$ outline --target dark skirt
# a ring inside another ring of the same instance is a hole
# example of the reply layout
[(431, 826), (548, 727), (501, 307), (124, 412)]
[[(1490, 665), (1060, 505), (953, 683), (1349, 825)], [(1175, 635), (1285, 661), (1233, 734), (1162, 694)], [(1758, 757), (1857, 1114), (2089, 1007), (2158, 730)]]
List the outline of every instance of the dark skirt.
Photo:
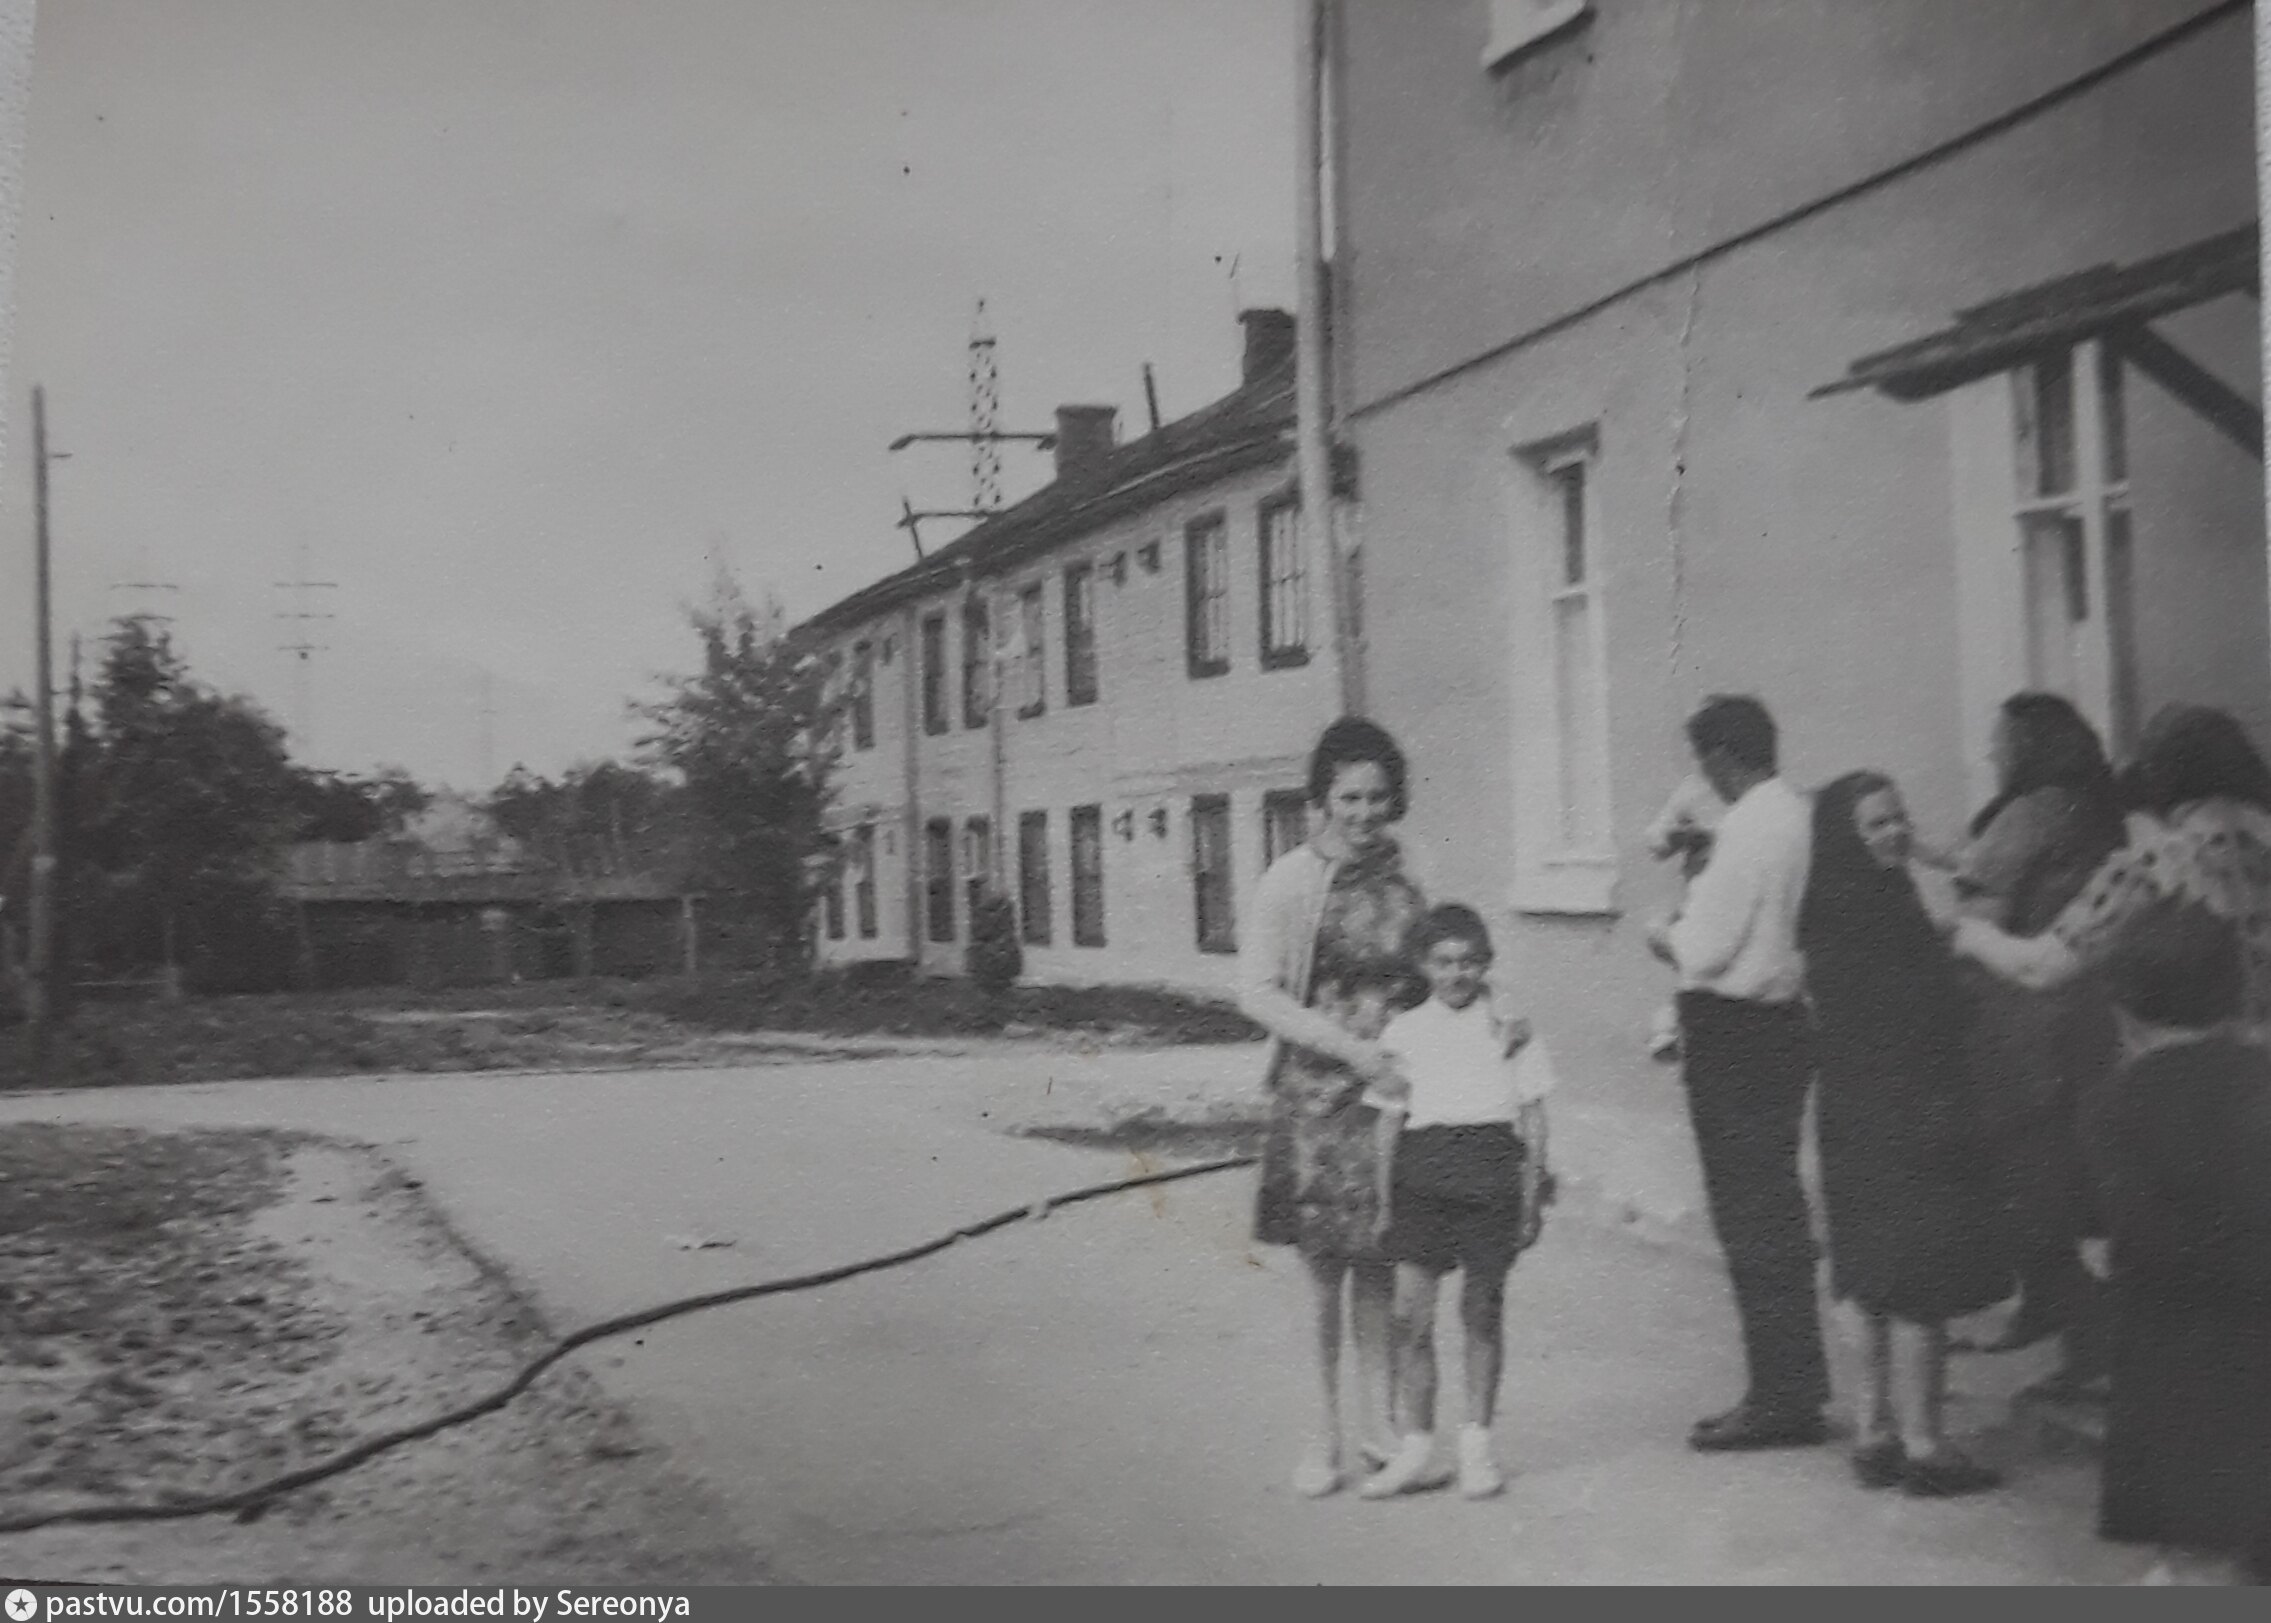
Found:
[(1901, 1044), (1828, 1040), (1821, 1043), (1817, 1124), (1834, 1293), (1866, 1310), (1917, 1323), (1938, 1323), (1986, 1308), (2011, 1294), (2012, 1272), (1977, 1134), (1964, 1104), (1960, 1055), (1904, 1052)]
[(1974, 1000), (1966, 1054), (1999, 1222), (2015, 1255), (2022, 1260), (2051, 1251), (2070, 1252), (2079, 1239), (2102, 1232), (2079, 1144), (2077, 1116), (2113, 1071), (2117, 1040), (2114, 1016), (2102, 989), (2093, 985), (2051, 994), (2035, 994), (1991, 981), (1983, 973), (1972, 981)]
[(2082, 1135), (2106, 1205), (2116, 1282), (2112, 1389), (2101, 1501), (2101, 1532), (2110, 1539), (2160, 1543), (2243, 1556), (2271, 1556), (2271, 1058), (2250, 1045), (2217, 1038), (2158, 1050), (2128, 1064), (2097, 1107), (2084, 1114)]

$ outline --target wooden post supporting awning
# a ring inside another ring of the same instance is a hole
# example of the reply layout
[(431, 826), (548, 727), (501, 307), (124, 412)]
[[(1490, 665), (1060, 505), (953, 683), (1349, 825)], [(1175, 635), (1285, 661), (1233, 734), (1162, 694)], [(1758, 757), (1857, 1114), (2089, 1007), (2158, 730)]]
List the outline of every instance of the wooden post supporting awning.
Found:
[(1871, 387), (1898, 401), (1919, 401), (2093, 338), (2100, 339), (2260, 462), (2264, 452), (2263, 410), (2153, 329), (2154, 320), (2232, 293), (2260, 298), (2259, 227), (2255, 223), (2130, 266), (2100, 265), (1957, 313), (1954, 325), (1924, 338), (1855, 360), (1845, 377), (1812, 390), (1810, 399)]

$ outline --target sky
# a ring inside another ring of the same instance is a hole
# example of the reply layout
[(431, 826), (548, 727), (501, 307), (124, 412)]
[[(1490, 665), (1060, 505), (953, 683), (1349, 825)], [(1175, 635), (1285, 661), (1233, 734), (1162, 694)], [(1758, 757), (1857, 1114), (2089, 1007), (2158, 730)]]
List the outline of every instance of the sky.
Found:
[[(1293, 6), (1283, 0), (41, 0), (36, 33), (0, 516), (0, 692), (30, 682), (31, 385), (45, 385), (50, 447), (60, 665), (118, 613), (164, 612), (195, 673), (270, 709), (311, 764), (354, 770), (399, 763), (426, 780), (479, 790), (517, 762), (547, 773), (633, 746), (628, 704), (696, 656), (684, 614), (723, 566), (800, 617), (912, 560), (898, 507), (967, 505), (965, 448), (884, 449), (902, 431), (962, 427), (973, 307), (982, 296), (998, 343), (1004, 428), (1047, 429), (1060, 401), (1117, 403), (1123, 437), (1141, 430), (1146, 360), (1172, 417), (1236, 385), (1239, 307), (1290, 304), (1293, 285)], [(1003, 455), (1011, 499), (1046, 480), (1047, 456), (1012, 446)]]

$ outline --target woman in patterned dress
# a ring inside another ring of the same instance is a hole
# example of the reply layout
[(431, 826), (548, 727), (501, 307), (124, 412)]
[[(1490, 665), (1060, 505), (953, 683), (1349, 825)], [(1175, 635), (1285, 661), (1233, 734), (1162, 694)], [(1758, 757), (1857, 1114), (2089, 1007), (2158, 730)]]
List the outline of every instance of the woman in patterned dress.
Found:
[[(2271, 773), (2233, 718), (2215, 710), (2171, 706), (2148, 725), (2131, 777), (2142, 810), (2128, 846), (2112, 856), (2044, 934), (2017, 939), (1973, 917), (1957, 924), (1954, 948), (2012, 984), (2046, 991), (2105, 970), (2122, 993), (2123, 1065), (2093, 1117), (2097, 1165), (2115, 1172), (2113, 1379), (2100, 1512), (2103, 1536), (2188, 1553), (2271, 1562), (2271, 1313), (2245, 1290), (2186, 1288), (2168, 1258), (2209, 1253), (2254, 1210), (2271, 1178), (2261, 1151), (2232, 1166), (2233, 1147), (2271, 1143), (2247, 1128), (2267, 1108), (2252, 1077), (2271, 1038)], [(2172, 1032), (2209, 1023), (2169, 986), (2202, 980), (2197, 968), (2152, 971), (2163, 940), (2189, 932), (2221, 933), (2235, 959), (2229, 1011), (2213, 1009), (2218, 1042), (2171, 1041)], [(2158, 1222), (2174, 1240), (2139, 1248), (2133, 1196), (2151, 1137), (2181, 1138), (2189, 1131), (2195, 1169), (2183, 1206), (2165, 1204)], [(2228, 1125), (2219, 1133), (2179, 1128), (2179, 1114), (2201, 1115), (2206, 1100)], [(2121, 1178), (2122, 1140), (2137, 1144), (2131, 1176)], [(2127, 1120), (2109, 1142), (2104, 1126)]]
[(1376, 1038), (1387, 1016), (1414, 997), (1405, 939), (1426, 908), (1389, 830), (1406, 812), (1404, 756), (1386, 731), (1367, 721), (1346, 717), (1327, 728), (1311, 755), (1307, 792), (1315, 815), (1310, 840), (1273, 863), (1256, 888), (1239, 954), (1240, 1007), (1271, 1035), (1265, 1078), (1270, 1107), (1257, 1206), (1256, 1239), (1298, 1248), (1311, 1281), (1321, 1403), (1317, 1431), (1294, 1476), (1295, 1491), (1311, 1498), (1333, 1493), (1344, 1481), (1339, 1372), (1344, 1313), (1356, 1355), (1362, 1444), (1382, 1458), (1388, 1437), (1388, 1351), (1393, 1269), (1379, 1249), (1385, 1218), (1377, 1195), (1375, 1110), (1361, 1101), (1367, 1088), (1393, 1098), (1406, 1086)]
[[(2095, 1231), (2077, 1133), (2078, 1110), (2103, 1087), (2116, 1062), (2117, 1032), (2103, 986), (2084, 978), (2052, 993), (2029, 992), (1967, 965), (1975, 1007), (1966, 1047), (2007, 1242), (2019, 1270), (2020, 1306), (2003, 1331), (1978, 1350), (2011, 1351), (2057, 1335), (2065, 1357), (2040, 1390), (2082, 1390), (2103, 1373), (2103, 1304), (2080, 1255), (2080, 1242)], [(1973, 822), (1955, 878), (1964, 911), (2015, 937), (2032, 937), (2054, 921), (2125, 837), (2121, 803), (2098, 734), (2067, 699), (2048, 693), (2021, 693), (2004, 702), (1994, 732), (1999, 791)]]

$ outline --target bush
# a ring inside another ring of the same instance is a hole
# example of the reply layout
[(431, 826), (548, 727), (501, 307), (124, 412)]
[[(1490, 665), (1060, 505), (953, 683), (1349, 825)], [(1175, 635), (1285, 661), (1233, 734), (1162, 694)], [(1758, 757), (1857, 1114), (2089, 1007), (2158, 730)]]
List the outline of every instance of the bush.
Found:
[(1024, 969), (1015, 909), (1005, 896), (989, 895), (981, 897), (972, 910), (966, 968), (974, 984), (991, 999), (1004, 996), (1022, 975)]

